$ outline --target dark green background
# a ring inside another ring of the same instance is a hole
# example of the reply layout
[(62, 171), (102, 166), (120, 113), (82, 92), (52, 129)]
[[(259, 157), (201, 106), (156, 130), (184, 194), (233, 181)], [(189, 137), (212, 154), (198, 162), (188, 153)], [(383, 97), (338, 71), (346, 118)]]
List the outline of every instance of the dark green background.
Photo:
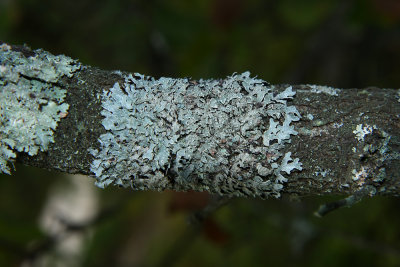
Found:
[[(253, 74), (272, 83), (301, 83), (324, 84), (341, 88), (374, 86), (388, 88), (398, 88), (400, 84), (400, 0), (305, 1), (289, 0), (271, 1), (253, 0), (181, 0), (159, 1), (98, 0), (94, 1), (2, 0), (0, 4), (0, 40), (14, 44), (26, 44), (35, 49), (42, 48), (55, 54), (65, 54), (86, 64), (106, 69), (117, 69), (157, 76), (204, 78), (217, 78), (249, 70)], [(129, 266), (135, 263), (141, 266), (172, 265), (181, 266), (372, 266), (400, 266), (399, 200), (387, 198), (368, 199), (350, 209), (339, 210), (321, 219), (312, 216), (319, 204), (341, 197), (322, 197), (306, 198), (299, 202), (239, 199), (218, 211), (199, 228), (188, 226), (186, 219), (190, 213), (200, 208), (206, 203), (207, 195), (195, 193), (153, 192), (137, 192), (110, 187), (104, 190), (97, 189), (100, 203), (99, 219), (77, 230), (87, 238), (81, 256), (83, 266)], [(58, 258), (54, 243), (44, 246), (49, 239), (38, 225), (38, 219), (53, 184), (64, 184), (67, 189), (70, 177), (17, 165), (18, 169), (13, 176), (0, 175), (0, 266), (13, 266), (26, 262), (34, 262), (45, 254)]]

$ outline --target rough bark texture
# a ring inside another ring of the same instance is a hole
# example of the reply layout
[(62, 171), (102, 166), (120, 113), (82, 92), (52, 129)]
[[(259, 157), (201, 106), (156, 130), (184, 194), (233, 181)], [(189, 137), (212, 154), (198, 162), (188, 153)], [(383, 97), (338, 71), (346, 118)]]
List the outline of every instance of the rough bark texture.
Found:
[[(292, 137), (290, 143), (286, 144), (282, 152), (292, 151), (292, 158), (299, 158), (302, 165), (302, 171), (297, 170), (285, 176), (288, 180), (280, 193), (295, 196), (339, 194), (347, 195), (362, 191), (369, 195), (387, 195), (398, 196), (400, 192), (400, 115), (399, 90), (391, 89), (382, 89), (373, 87), (362, 89), (342, 89), (338, 91), (323, 86), (291, 85), (296, 94), (289, 104), (296, 107), (301, 116), (300, 121), (293, 123), (298, 134)], [(123, 84), (126, 73), (107, 71), (88, 66), (82, 66), (71, 78), (64, 76), (56, 84), (67, 91), (64, 102), (69, 104), (68, 115), (59, 122), (54, 134), (54, 142), (49, 145), (48, 150), (31, 157), (25, 152), (18, 153), (16, 160), (24, 164), (62, 172), (92, 175), (91, 166), (94, 159), (88, 150), (99, 148), (99, 137), (107, 132), (102, 123), (102, 105), (101, 98), (103, 91), (112, 88), (116, 82)], [(11, 46), (13, 50), (20, 51), (22, 56), (29, 57), (41, 52), (33, 51), (26, 47)], [(274, 95), (282, 92), (290, 85), (274, 85)], [(168, 187), (177, 190), (186, 189), (175, 185)], [(174, 173), (167, 173), (168, 179), (174, 180)], [(196, 189), (196, 183), (189, 188)], [(0, 86), (0, 98), (2, 91), (2, 86)]]

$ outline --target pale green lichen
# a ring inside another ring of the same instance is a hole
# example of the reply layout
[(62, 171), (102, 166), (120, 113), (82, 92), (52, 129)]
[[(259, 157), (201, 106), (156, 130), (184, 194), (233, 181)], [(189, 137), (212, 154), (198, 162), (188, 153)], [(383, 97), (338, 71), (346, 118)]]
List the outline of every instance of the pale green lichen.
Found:
[(283, 173), (289, 174), (294, 170), (302, 170), (299, 158), (291, 159), (291, 152), (281, 153), (286, 143), (290, 143), (290, 137), (297, 134), (291, 122), (299, 121), (300, 115), (294, 106), (288, 106), (287, 101), (294, 97), (295, 93), (290, 86), (278, 94), (263, 80), (251, 78), (249, 71), (242, 74), (235, 74), (223, 80), (202, 80), (194, 82), (187, 79), (161, 78), (157, 80), (138, 74), (127, 76), (123, 85), (117, 83), (110, 89), (104, 92), (102, 102), (104, 119), (102, 123), (107, 132), (99, 137), (100, 150), (90, 150), (95, 158), (90, 168), (97, 178), (96, 184), (101, 187), (113, 184), (140, 189), (162, 190), (166, 188), (205, 190), (223, 195), (250, 196), (279, 196), (286, 178)]
[(327, 94), (333, 96), (338, 96), (341, 90), (339, 89), (326, 86), (314, 85), (306, 85), (309, 86), (311, 88), (311, 92), (319, 94), (322, 93)]
[(313, 121), (312, 125), (318, 127), (322, 126), (326, 124), (326, 122), (320, 119), (316, 119), (318, 120)]
[(54, 142), (53, 137), (53, 132), (56, 128), (59, 120), (68, 110), (68, 104), (63, 102), (66, 94), (65, 90), (60, 88), (57, 84), (60, 78), (64, 76), (71, 77), (73, 72), (80, 68), (80, 65), (68, 57), (62, 56), (54, 56), (46, 52), (40, 50), (34, 51), (33, 56), (24, 56), (21, 52), (13, 51), (11, 47), (3, 43), (0, 47), (0, 164), (0, 172), (10, 173), (8, 162), (16, 158), (16, 152), (25, 152), (32, 156), (37, 154), (39, 150), (44, 151), (47, 149), (50, 142)]

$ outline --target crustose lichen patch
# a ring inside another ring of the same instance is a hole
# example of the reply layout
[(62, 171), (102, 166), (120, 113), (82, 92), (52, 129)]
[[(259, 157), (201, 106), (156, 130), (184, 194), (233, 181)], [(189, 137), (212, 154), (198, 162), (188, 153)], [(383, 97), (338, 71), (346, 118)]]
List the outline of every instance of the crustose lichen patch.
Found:
[(296, 95), (291, 86), (279, 94), (275, 93), (273, 87), (261, 79), (251, 78), (249, 71), (241, 74), (235, 74), (223, 80), (201, 80), (194, 82), (188, 79), (180, 79), (164, 78), (156, 79), (139, 74), (129, 75), (123, 84), (115, 83), (113, 87), (105, 91), (102, 98), (103, 118), (102, 123), (107, 132), (99, 137), (100, 150), (90, 150), (95, 158), (91, 165), (91, 170), (97, 178), (96, 184), (101, 187), (113, 184), (140, 189), (162, 190), (168, 188), (182, 190), (206, 190), (223, 195), (240, 196), (278, 197), (288, 174), (295, 170), (303, 170), (298, 158), (292, 159), (292, 152), (283, 153), (282, 149), (297, 132), (292, 124), (300, 119), (300, 115), (295, 106), (288, 106), (286, 102)]

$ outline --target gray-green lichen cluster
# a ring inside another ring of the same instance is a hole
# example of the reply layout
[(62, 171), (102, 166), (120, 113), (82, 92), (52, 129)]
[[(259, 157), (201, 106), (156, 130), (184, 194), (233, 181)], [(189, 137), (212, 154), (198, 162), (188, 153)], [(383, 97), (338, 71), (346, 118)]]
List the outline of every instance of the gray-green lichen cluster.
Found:
[(36, 155), (39, 150), (44, 151), (46, 150), (50, 142), (53, 142), (53, 130), (55, 130), (60, 119), (65, 116), (69, 106), (63, 102), (66, 92), (56, 84), (63, 75), (71, 77), (73, 72), (81, 67), (69, 57), (61, 56), (54, 56), (46, 52), (39, 50), (35, 51), (31, 56), (24, 56), (21, 52), (13, 51), (11, 47), (4, 43), (0, 47), (0, 173), (10, 173), (8, 163), (16, 157), (16, 151), (21, 152), (25, 152), (31, 155)]
[[(388, 161), (396, 160), (400, 159), (399, 155), (394, 147), (397, 147), (391, 143), (390, 145), (392, 136), (387, 133), (378, 125), (374, 125), (372, 126), (367, 123), (363, 124), (358, 124), (353, 132), (358, 141), (356, 145), (352, 150), (360, 159), (360, 161), (353, 161), (353, 167), (350, 174), (352, 180), (360, 190), (368, 186), (368, 194), (371, 196), (378, 192), (383, 192), (387, 190), (386, 185), (382, 182), (387, 179), (386, 169), (388, 165)], [(372, 157), (375, 160), (364, 160)]]
[(278, 94), (263, 80), (251, 78), (249, 71), (242, 74), (235, 74), (223, 80), (209, 80), (191, 81), (187, 79), (153, 78), (137, 74), (127, 76), (123, 85), (117, 83), (103, 94), (102, 106), (103, 124), (107, 132), (99, 137), (100, 150), (90, 150), (95, 159), (90, 167), (97, 179), (96, 183), (100, 188), (112, 184), (139, 189), (162, 190), (168, 188), (182, 190), (205, 190), (223, 195), (240, 196), (278, 197), (287, 179), (284, 175), (290, 174), (294, 169), (303, 170), (298, 158), (292, 159), (292, 152), (281, 152), (285, 145), (291, 142), (290, 137), (297, 134), (291, 123), (300, 120), (300, 115), (294, 106), (288, 106), (286, 101), (294, 97), (295, 93), (290, 86)]

